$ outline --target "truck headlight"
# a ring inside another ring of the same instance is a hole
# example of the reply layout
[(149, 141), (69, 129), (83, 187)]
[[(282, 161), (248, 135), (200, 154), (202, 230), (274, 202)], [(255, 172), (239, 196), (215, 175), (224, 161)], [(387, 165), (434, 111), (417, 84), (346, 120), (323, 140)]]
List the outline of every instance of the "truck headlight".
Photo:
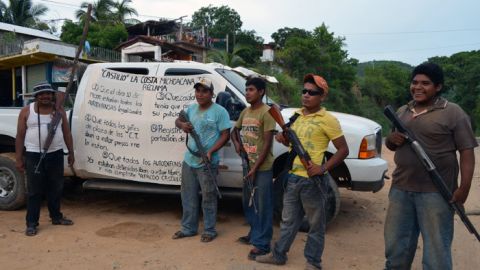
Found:
[(364, 137), (361, 142), (358, 157), (360, 159), (367, 159), (376, 157), (378, 152), (377, 153), (376, 142), (376, 136), (375, 134), (371, 134)]

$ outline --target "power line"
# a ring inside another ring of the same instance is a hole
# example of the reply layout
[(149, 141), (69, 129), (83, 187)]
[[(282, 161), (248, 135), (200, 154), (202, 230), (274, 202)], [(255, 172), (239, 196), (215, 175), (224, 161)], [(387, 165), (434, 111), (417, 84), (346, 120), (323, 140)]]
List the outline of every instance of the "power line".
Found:
[(456, 29), (438, 30), (434, 30), (414, 31), (410, 31), (390, 32), (365, 32), (353, 33), (345, 34), (339, 33), (342, 35), (346, 35), (344, 36), (351, 35), (392, 35), (413, 34), (418, 34), (433, 33), (437, 33), (458, 32), (469, 32), (480, 31), (480, 28), (468, 28), (464, 29)]
[[(407, 52), (420, 51), (431, 50), (447, 48), (461, 47), (468, 46), (476, 45), (480, 45), (480, 42), (476, 42), (478, 43), (461, 44), (445, 46), (434, 47), (428, 48), (413, 49), (405, 50), (383, 51), (385, 52), (365, 52), (355, 53), (355, 55), (359, 55), (378, 54), (386, 54), (390, 53)], [(353, 54), (352, 52), (349, 53)]]

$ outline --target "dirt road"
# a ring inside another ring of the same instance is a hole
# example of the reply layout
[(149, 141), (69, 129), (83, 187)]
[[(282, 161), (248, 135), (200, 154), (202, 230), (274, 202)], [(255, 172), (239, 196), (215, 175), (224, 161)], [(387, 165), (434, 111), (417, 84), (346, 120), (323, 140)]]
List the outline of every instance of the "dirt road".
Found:
[[(24, 237), (24, 209), (10, 212), (0, 211), (0, 269), (143, 269), (148, 270), (201, 269), (226, 269), (230, 270), (265, 269), (303, 269), (305, 262), (303, 256), (303, 248), (305, 241), (305, 233), (299, 233), (289, 254), (287, 265), (281, 267), (261, 265), (246, 259), (250, 247), (234, 242), (238, 237), (244, 235), (248, 229), (244, 222), (240, 202), (232, 199), (222, 199), (220, 203), (218, 226), (219, 237), (211, 243), (201, 243), (199, 236), (180, 240), (172, 240), (171, 235), (178, 230), (181, 216), (181, 206), (179, 196), (168, 196), (88, 191), (82, 193), (66, 191), (62, 212), (76, 221), (73, 227), (50, 226), (46, 207), (42, 208), (39, 231), (36, 237)], [(383, 226), (387, 205), (387, 196), (390, 184), (388, 180), (386, 186), (376, 194), (341, 190), (341, 210), (339, 216), (327, 229), (326, 244), (323, 259), (325, 269), (341, 270), (346, 269), (382, 269), (384, 261)], [(465, 228), (457, 216), (455, 220), (454, 261), (454, 269), (461, 270), (479, 269), (480, 261), (480, 244)], [(477, 169), (466, 209), (477, 214), (469, 216), (475, 226), (480, 230), (480, 162), (477, 162)], [(422, 247), (420, 242), (413, 269), (421, 269), (421, 259)], [(384, 158), (388, 160), (390, 165), (389, 172), (393, 170), (392, 156), (391, 152), (384, 152)], [(278, 234), (278, 227), (274, 227), (274, 239)], [(476, 155), (479, 160), (478, 149)]]

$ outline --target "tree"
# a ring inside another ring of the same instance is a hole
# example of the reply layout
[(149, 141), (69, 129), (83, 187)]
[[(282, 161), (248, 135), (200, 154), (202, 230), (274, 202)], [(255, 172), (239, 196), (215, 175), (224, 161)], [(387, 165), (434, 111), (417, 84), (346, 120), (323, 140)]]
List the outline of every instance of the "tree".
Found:
[[(112, 18), (114, 17), (112, 12), (111, 11), (114, 7), (115, 3), (111, 0), (99, 0), (94, 2), (92, 6), (91, 16), (91, 20), (92, 22), (99, 21), (103, 21), (105, 24), (105, 21), (109, 22), (113, 22)], [(91, 3), (86, 2), (82, 2), (80, 6), (82, 8), (78, 10), (77, 10), (75, 14), (77, 19), (84, 21), (87, 11), (88, 5)]]
[(235, 45), (241, 45), (244, 49), (238, 52), (238, 56), (242, 58), (247, 66), (252, 66), (259, 62), (260, 58), (262, 54), (262, 46), (264, 41), (262, 37), (257, 36), (255, 30), (246, 31), (248, 30), (241, 30), (236, 33), (235, 40)]
[(138, 16), (138, 15), (137, 11), (133, 8), (129, 6), (131, 4), (132, 0), (122, 0), (118, 2), (115, 2), (113, 6), (115, 10), (114, 15), (116, 21), (124, 24), (127, 19), (127, 15), (128, 16), (132, 17), (132, 15)]
[(243, 23), (242, 22), (238, 13), (233, 9), (229, 7), (224, 5), (219, 7), (215, 7), (211, 5), (207, 7), (202, 7), (192, 15), (192, 21), (190, 27), (199, 29), (197, 28), (205, 27), (209, 37), (220, 38), (225, 38), (228, 33), (229, 37), (229, 42), (230, 48), (232, 48), (234, 38), (234, 34), (240, 30)]
[(48, 9), (47, 7), (41, 4), (33, 4), (31, 0), (9, 0), (9, 5), (8, 6), (1, 1), (0, 10), (1, 14), (0, 17), (0, 21), (6, 23), (13, 24), (21, 26), (33, 28), (38, 28), (46, 26), (41, 22), (39, 18), (47, 13)]
[(303, 29), (295, 28), (284, 27), (284, 28), (279, 29), (274, 33), (271, 36), (275, 43), (278, 47), (283, 48), (285, 47), (286, 40), (289, 38), (297, 37), (302, 38), (306, 38), (310, 36), (309, 32)]
[(215, 62), (220, 63), (224, 65), (232, 67), (236, 67), (244, 64), (244, 62), (245, 62), (243, 58), (239, 56), (239, 53), (247, 49), (247, 48), (241, 45), (236, 45), (231, 53), (229, 53), (224, 50), (220, 50), (214, 49), (208, 52), (207, 59), (212, 62)]
[[(91, 46), (99, 47), (103, 48), (112, 49), (116, 47), (120, 43), (126, 40), (128, 36), (125, 25), (121, 24), (106, 24), (98, 22), (94, 22), (90, 24), (88, 36), (88, 40)], [(66, 21), (62, 27), (62, 33), (60, 37), (62, 41), (68, 43), (76, 45), (79, 43), (83, 30), (83, 24), (77, 23), (70, 21)]]

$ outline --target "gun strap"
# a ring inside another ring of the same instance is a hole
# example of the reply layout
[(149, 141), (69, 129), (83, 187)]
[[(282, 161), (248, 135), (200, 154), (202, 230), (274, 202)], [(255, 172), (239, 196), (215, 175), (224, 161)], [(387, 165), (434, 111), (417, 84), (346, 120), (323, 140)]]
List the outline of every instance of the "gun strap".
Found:
[(197, 157), (201, 157), (201, 155), (199, 151), (195, 151), (191, 149), (188, 145), (188, 139), (189, 137), (187, 133), (186, 140), (186, 146), (189, 152), (193, 155)]
[[(292, 150), (288, 153), (286, 165), (288, 165), (285, 167), (289, 170), (291, 170), (293, 165), (293, 163), (297, 155), (296, 151), (292, 148)], [(296, 113), (289, 118), (289, 122), (285, 125), (289, 128), (293, 125), (293, 123), (297, 120), (300, 115), (299, 113)]]

